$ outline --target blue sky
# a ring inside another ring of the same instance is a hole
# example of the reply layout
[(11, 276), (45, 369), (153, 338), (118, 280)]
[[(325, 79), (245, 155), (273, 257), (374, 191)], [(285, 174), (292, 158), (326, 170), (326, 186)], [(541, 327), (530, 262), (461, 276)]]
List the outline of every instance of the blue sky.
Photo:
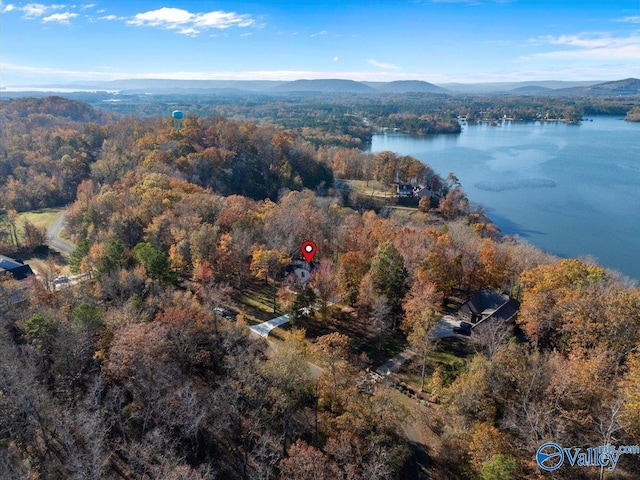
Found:
[(0, 84), (17, 85), (132, 78), (289, 80), (304, 78), (341, 78), (372, 81), (415, 79), (437, 83), (542, 80), (614, 80), (633, 76), (640, 79), (640, 0), (428, 0), (360, 1), (356, 0), (292, 1), (154, 1), (138, 0), (25, 2), (3, 0), (0, 6)]

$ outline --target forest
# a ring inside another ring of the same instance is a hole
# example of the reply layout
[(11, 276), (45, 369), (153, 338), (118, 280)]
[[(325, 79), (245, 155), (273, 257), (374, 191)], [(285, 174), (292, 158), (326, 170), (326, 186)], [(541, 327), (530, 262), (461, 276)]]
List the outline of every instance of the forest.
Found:
[[(44, 235), (26, 235), (30, 225), (17, 222), (18, 213), (48, 207), (64, 207), (64, 236), (77, 247), (67, 258), (51, 251), (38, 276), (21, 283), (5, 273), (0, 281), (0, 477), (39, 479), (494, 479), (634, 479), (640, 476), (640, 456), (622, 455), (614, 471), (566, 466), (549, 475), (534, 460), (538, 446), (551, 441), (564, 446), (637, 445), (640, 433), (640, 288), (620, 275), (585, 260), (556, 258), (498, 231), (481, 209), (473, 206), (453, 173), (445, 177), (417, 160), (387, 152), (365, 154), (353, 139), (336, 144), (334, 127), (294, 125), (189, 113), (178, 130), (170, 118), (124, 115), (60, 97), (0, 101), (0, 255), (46, 250)], [(442, 316), (454, 312), (472, 293), (485, 289), (508, 293), (521, 304), (515, 325), (503, 323), (470, 338), (434, 339), (430, 333)], [(413, 209), (389, 203), (371, 209), (358, 198), (357, 184), (390, 184), (396, 180), (430, 186), (434, 196)], [(300, 244), (310, 238), (319, 246), (310, 282), (301, 286), (283, 273), (285, 266), (300, 258)], [(370, 374), (392, 356), (407, 349), (416, 355), (399, 371), (382, 379)], [(253, 336), (247, 327), (286, 313), (291, 319), (267, 340)], [(60, 288), (52, 279), (67, 271), (84, 279)], [(426, 123), (441, 115), (433, 110), (420, 113)]]

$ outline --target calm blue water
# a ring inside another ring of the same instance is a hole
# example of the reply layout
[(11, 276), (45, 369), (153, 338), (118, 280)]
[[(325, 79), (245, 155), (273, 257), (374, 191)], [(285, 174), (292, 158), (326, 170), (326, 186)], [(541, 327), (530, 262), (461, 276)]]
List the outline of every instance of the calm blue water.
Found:
[(516, 234), (544, 250), (565, 257), (594, 256), (603, 266), (617, 270), (630, 277), (640, 280), (640, 123), (625, 122), (616, 117), (593, 117), (593, 121), (587, 121), (576, 127), (559, 123), (507, 123), (499, 127), (484, 125), (465, 126), (461, 135), (414, 136), (399, 134), (373, 135), (370, 152), (390, 150), (403, 155), (411, 155), (427, 163), (444, 178), (451, 171), (458, 177), (470, 200), (484, 206), (489, 217), (507, 234)]

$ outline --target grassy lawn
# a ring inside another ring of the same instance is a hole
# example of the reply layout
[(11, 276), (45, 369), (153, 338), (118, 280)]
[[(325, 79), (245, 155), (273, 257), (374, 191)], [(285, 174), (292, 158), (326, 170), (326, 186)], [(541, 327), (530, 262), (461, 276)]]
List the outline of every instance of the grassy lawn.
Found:
[(242, 313), (250, 324), (255, 324), (270, 320), (285, 313), (278, 308), (274, 314), (273, 309), (273, 287), (271, 284), (267, 285), (259, 281), (251, 284), (245, 287), (242, 292), (238, 292), (236, 300), (240, 307)]
[[(474, 354), (466, 341), (455, 338), (451, 338), (439, 342), (435, 349), (428, 355), (427, 366), (427, 372), (425, 378), (425, 393), (431, 393), (430, 384), (433, 372), (439, 366), (444, 384), (448, 385), (463, 372), (469, 359)], [(420, 371), (421, 367), (419, 358), (414, 358), (405, 364), (397, 375), (398, 380), (412, 387), (415, 391), (419, 391), (420, 379)]]
[(343, 334), (349, 337), (351, 341), (351, 350), (355, 357), (365, 353), (371, 362), (372, 366), (377, 367), (407, 347), (406, 339), (403, 333), (398, 330), (394, 331), (387, 329), (381, 333), (378, 329), (374, 327), (370, 319), (361, 316), (352, 308), (341, 305), (333, 305), (329, 309), (326, 321), (322, 319), (319, 311), (313, 316), (303, 318), (296, 322), (295, 328), (305, 328), (307, 338), (312, 341), (321, 336), (336, 332)]
[(382, 196), (395, 194), (395, 188), (378, 181), (350, 180), (343, 180), (354, 191), (362, 195), (367, 195)]
[[(16, 222), (18, 233), (18, 237), (20, 242), (24, 241), (23, 223), (27, 220), (37, 227), (42, 227), (47, 229), (53, 225), (60, 217), (64, 213), (64, 208), (45, 208), (36, 210), (20, 213)], [(44, 247), (33, 253), (28, 255), (20, 255), (21, 260), (30, 265), (35, 271), (43, 271), (46, 267), (47, 259), (52, 258), (59, 269), (61, 274), (70, 274), (66, 258), (57, 252)]]
[(34, 225), (44, 227), (48, 229), (62, 214), (65, 208), (46, 208), (28, 212), (24, 212), (19, 215), (18, 225), (20, 225), (25, 218)]
[[(27, 220), (36, 226), (48, 229), (62, 214), (65, 208), (47, 208), (25, 212), (20, 213), (16, 222), (19, 239), (22, 243), (24, 234), (23, 229), (24, 221)], [(4, 215), (0, 217), (4, 221)]]

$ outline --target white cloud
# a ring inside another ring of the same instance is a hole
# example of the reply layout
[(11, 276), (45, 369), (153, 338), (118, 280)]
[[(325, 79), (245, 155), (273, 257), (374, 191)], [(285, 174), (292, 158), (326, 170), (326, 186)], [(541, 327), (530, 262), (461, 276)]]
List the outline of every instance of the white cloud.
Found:
[(93, 8), (97, 5), (95, 4), (84, 4), (86, 5), (82, 5), (80, 8), (84, 10)]
[(66, 8), (66, 5), (57, 4), (49, 5), (45, 5), (37, 3), (29, 3), (23, 7), (17, 8), (25, 13), (25, 18), (33, 18), (40, 17), (49, 12), (55, 10)]
[(247, 14), (239, 15), (233, 12), (214, 11), (203, 14), (197, 14), (195, 17), (194, 24), (201, 27), (215, 28), (224, 29), (232, 26), (247, 27), (254, 25), (255, 21)]
[(374, 59), (370, 59), (369, 58), (368, 63), (376, 67), (386, 69), (393, 69), (391, 70), (399, 69), (399, 67), (393, 64), (380, 62)]
[(187, 27), (182, 29), (177, 32), (179, 33), (187, 36), (194, 37), (196, 36), (201, 32), (191, 27)]
[(186, 10), (175, 8), (164, 7), (157, 10), (136, 14), (132, 20), (127, 23), (138, 26), (162, 26), (168, 28), (177, 28), (177, 26), (188, 23), (193, 20), (194, 15)]
[(614, 37), (608, 34), (583, 34), (553, 36), (549, 35), (535, 38), (530, 40), (529, 44), (537, 46), (563, 46), (567, 48), (536, 53), (519, 58), (520, 60), (543, 59), (569, 60), (574, 59), (596, 60), (607, 59), (630, 60), (640, 60), (640, 35), (632, 34), (627, 37)]
[(63, 4), (55, 4), (47, 5), (39, 3), (29, 3), (23, 6), (17, 6), (14, 4), (9, 4), (3, 5), (0, 1), (0, 11), (3, 13), (14, 11), (20, 11), (24, 13), (24, 19), (35, 19), (41, 17), (54, 11), (67, 8), (72, 9), (76, 8), (76, 5), (72, 5), (68, 6)]
[(634, 16), (629, 16), (617, 19), (616, 20), (616, 21), (621, 22), (637, 24), (640, 24), (640, 15), (636, 15)]
[(54, 22), (63, 24), (68, 25), (70, 24), (70, 19), (78, 17), (77, 13), (66, 12), (64, 13), (59, 13), (53, 14), (43, 18), (42, 21), (44, 23), (50, 23)]
[(110, 15), (102, 16), (103, 17), (98, 17), (98, 20), (112, 21), (119, 20), (124, 20), (127, 18), (125, 17), (121, 17), (111, 14)]
[(310, 35), (311, 39), (312, 38), (319, 36), (323, 36), (328, 34), (327, 30), (321, 30), (321, 31)]
[(338, 56), (334, 56), (332, 60), (334, 63), (339, 61), (339, 57)]
[(183, 33), (189, 35), (197, 35), (201, 30), (216, 29), (226, 29), (234, 26), (243, 28), (250, 27), (255, 25), (255, 21), (250, 15), (244, 14), (238, 14), (234, 12), (214, 11), (203, 13), (193, 13), (187, 10), (176, 8), (163, 7), (159, 9), (136, 14), (133, 18), (126, 23), (136, 26), (145, 26), (158, 27), (172, 30), (179, 29), (177, 33)]

